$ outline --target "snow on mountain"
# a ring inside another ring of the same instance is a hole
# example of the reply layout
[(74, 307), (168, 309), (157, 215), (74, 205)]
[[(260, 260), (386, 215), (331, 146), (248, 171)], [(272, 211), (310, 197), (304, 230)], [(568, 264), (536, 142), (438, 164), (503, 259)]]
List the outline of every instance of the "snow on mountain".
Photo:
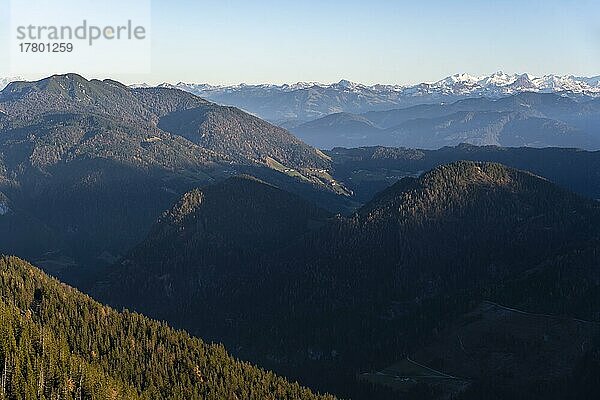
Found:
[(17, 77), (10, 77), (4, 78), (0, 77), (0, 91), (4, 89), (8, 84), (15, 81), (18, 81), (25, 80), (21, 77)]
[(479, 76), (464, 73), (456, 74), (434, 82), (425, 82), (413, 85), (388, 85), (384, 84), (366, 85), (345, 80), (329, 84), (313, 82), (300, 82), (293, 84), (260, 84), (216, 85), (180, 82), (175, 84), (165, 83), (158, 86), (181, 89), (221, 104), (235, 106), (282, 126), (290, 128), (300, 123), (338, 112), (361, 113), (365, 112), (408, 107), (413, 105), (452, 102), (471, 97), (501, 98), (523, 92), (555, 93), (576, 98), (600, 97), (600, 77), (584, 77), (549, 75), (539, 77), (528, 74), (509, 74), (499, 71), (489, 75)]
[(435, 82), (425, 82), (414, 85), (390, 85), (378, 84), (370, 86), (344, 80), (331, 84), (325, 84), (314, 82), (300, 82), (295, 84), (273, 85), (269, 84), (255, 85), (242, 84), (230, 86), (188, 83), (181, 82), (174, 85), (166, 83), (159, 86), (173, 87), (192, 92), (201, 92), (206, 91), (213, 92), (253, 90), (260, 89), (283, 92), (287, 92), (314, 88), (356, 92), (395, 93), (400, 96), (412, 96), (429, 94), (448, 95), (466, 95), (499, 97), (525, 91), (581, 94), (600, 97), (600, 76), (592, 77), (584, 77), (549, 75), (538, 77), (526, 73), (522, 74), (509, 74), (499, 71), (490, 75), (476, 76), (464, 73), (450, 76)]
[(477, 77), (466, 74), (458, 74), (430, 84), (416, 85), (411, 88), (410, 94), (445, 94), (479, 96), (496, 97), (501, 97), (527, 91), (536, 92), (572, 94), (595, 96), (600, 96), (600, 81), (597, 77), (591, 78), (568, 76), (548, 75), (537, 77), (526, 73), (509, 75), (501, 71), (489, 75)]
[(514, 82), (516, 79), (515, 75), (510, 75), (505, 73), (501, 71), (499, 71), (487, 76), (483, 77), (478, 80), (478, 84), (482, 86), (495, 86), (499, 87), (502, 86), (506, 86)]

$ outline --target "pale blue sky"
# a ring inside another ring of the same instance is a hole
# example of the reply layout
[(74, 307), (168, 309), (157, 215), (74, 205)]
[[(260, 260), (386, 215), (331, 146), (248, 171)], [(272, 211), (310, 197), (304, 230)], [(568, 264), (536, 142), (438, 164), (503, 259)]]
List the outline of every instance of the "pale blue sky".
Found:
[[(343, 1), (207, 0), (152, 0), (152, 74), (116, 75), (107, 70), (104, 77), (112, 77), (129, 83), (145, 81), (149, 83), (186, 81), (215, 83), (219, 84), (311, 81), (332, 82), (344, 79), (366, 83), (411, 83), (436, 80), (458, 72), (485, 74), (500, 70), (507, 72), (528, 72), (538, 75), (549, 73), (584, 75), (600, 75), (600, 0), (564, 1), (549, 0), (461, 1), (439, 0), (403, 1), (381, 0), (363, 1), (347, 0)], [(6, 7), (3, 8), (0, 23), (6, 24)], [(0, 38), (0, 46), (5, 46), (6, 35), (5, 31)]]

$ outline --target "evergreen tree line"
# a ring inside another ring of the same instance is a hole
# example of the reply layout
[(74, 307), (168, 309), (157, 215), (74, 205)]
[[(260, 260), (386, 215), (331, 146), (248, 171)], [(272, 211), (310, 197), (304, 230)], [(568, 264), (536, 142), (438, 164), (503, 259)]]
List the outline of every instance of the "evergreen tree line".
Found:
[(87, 296), (45, 275), (36, 268), (18, 258), (3, 256), (0, 260), (0, 399), (215, 399), (333, 399), (333, 397), (316, 395), (296, 383), (291, 383), (271, 373), (234, 359), (219, 345), (210, 345), (191, 337), (187, 333), (171, 329), (167, 325), (127, 311), (119, 312), (95, 302)]

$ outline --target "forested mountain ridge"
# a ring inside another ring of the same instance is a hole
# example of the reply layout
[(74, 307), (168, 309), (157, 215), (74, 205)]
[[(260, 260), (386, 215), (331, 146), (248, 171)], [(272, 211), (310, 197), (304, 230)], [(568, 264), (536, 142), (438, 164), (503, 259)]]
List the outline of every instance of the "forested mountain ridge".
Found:
[[(348, 207), (347, 192), (329, 175), (330, 157), (302, 142), (286, 131), (232, 107), (219, 106), (180, 90), (162, 88), (132, 89), (114, 81), (87, 80), (76, 74), (51, 76), (36, 82), (13, 82), (0, 93), (0, 189), (4, 205), (11, 209), (0, 221), (0, 251), (26, 257), (48, 271), (73, 283), (82, 279), (94, 268), (110, 264), (141, 240), (159, 214), (187, 191), (240, 174), (248, 173), (335, 209)], [(35, 242), (24, 240), (33, 231), (38, 231)]]
[(437, 166), (462, 160), (485, 162), (496, 162), (515, 168), (532, 172), (547, 179), (560, 186), (585, 197), (596, 199), (600, 199), (600, 151), (593, 152), (576, 149), (554, 148), (537, 149), (524, 147), (512, 148), (493, 146), (475, 146), (463, 143), (461, 145), (434, 150), (383, 147), (379, 146), (348, 149), (344, 148), (336, 148), (327, 152), (333, 163), (333, 174), (353, 192), (357, 200), (364, 202), (371, 200), (375, 195), (403, 177), (410, 176), (415, 177)]
[[(460, 161), (450, 164), (442, 165), (416, 178), (406, 177), (377, 195), (363, 207), (357, 213), (371, 222), (376, 220), (391, 219), (408, 219), (410, 215), (420, 215), (424, 218), (432, 218), (439, 217), (442, 213), (451, 212), (450, 203), (469, 201), (470, 196), (477, 195), (476, 191), (482, 188), (490, 191), (485, 195), (492, 196), (492, 191), (506, 189), (522, 195), (524, 191), (529, 189), (528, 185), (543, 186), (545, 179), (527, 172), (507, 168), (501, 164), (489, 163), (477, 163), (469, 161)], [(548, 190), (561, 192), (548, 183)], [(471, 206), (480, 206), (475, 199)], [(531, 200), (536, 200), (532, 195)]]
[(72, 114), (99, 115), (112, 118), (119, 122), (147, 128), (161, 125), (174, 135), (182, 136), (208, 150), (218, 151), (225, 156), (234, 156), (247, 161), (259, 161), (268, 156), (278, 159), (281, 163), (294, 167), (325, 167), (328, 163), (323, 155), (301, 142), (286, 131), (232, 107), (219, 106), (183, 91), (163, 88), (141, 89), (131, 89), (115, 81), (88, 80), (75, 74), (53, 76), (36, 82), (13, 82), (0, 93), (0, 109), (18, 126), (37, 117), (58, 114)]
[(119, 313), (94, 301), (87, 296), (45, 275), (36, 268), (18, 258), (2, 256), (0, 260), (0, 359), (0, 398), (5, 399), (193, 399), (334, 399), (330, 396), (318, 396), (308, 390), (249, 364), (234, 360), (220, 345), (209, 345), (183, 332), (171, 329), (167, 325), (127, 311)]
[[(232, 177), (218, 184), (188, 192), (172, 207), (163, 213), (154, 225), (146, 239), (119, 262), (112, 278), (120, 282), (120, 287), (135, 286), (140, 292), (153, 293), (155, 308), (160, 308), (172, 301), (178, 303), (186, 299), (216, 290), (225, 292), (268, 277), (262, 277), (263, 271), (257, 267), (257, 260), (288, 245), (303, 235), (316, 230), (325, 225), (330, 217), (329, 213), (298, 197), (250, 176)], [(104, 293), (101, 285), (97, 288), (103, 298), (117, 303), (129, 299), (129, 295), (115, 291), (110, 285)], [(168, 318), (168, 311), (160, 317)], [(146, 303), (144, 309), (153, 309)], [(206, 328), (212, 324), (207, 320)]]
[[(287, 236), (297, 234), (307, 229), (310, 221), (324, 220), (329, 214), (310, 203), (265, 182), (250, 176), (231, 177), (219, 184), (188, 192), (169, 210), (165, 212), (157, 222), (151, 236), (163, 237), (178, 229), (185, 230), (194, 224), (201, 233), (219, 230), (221, 235), (233, 236), (249, 233), (249, 237), (236, 237), (232, 240), (239, 240), (241, 245), (253, 247), (247, 240), (252, 239), (262, 242), (258, 245), (269, 245), (271, 241), (286, 240)], [(229, 210), (228, 214), (219, 213), (225, 208)], [(248, 228), (240, 229), (240, 223)], [(261, 230), (268, 225), (269, 231)]]
[[(447, 165), (442, 165), (416, 178), (404, 178), (384, 191), (358, 210), (355, 216), (341, 221), (339, 239), (322, 245), (326, 252), (340, 250), (341, 257), (358, 266), (373, 263), (383, 268), (387, 263), (391, 269), (401, 265), (406, 279), (401, 292), (414, 291), (421, 281), (430, 292), (438, 285), (448, 285), (452, 281), (440, 271), (465, 274), (455, 282), (462, 285), (483, 278), (479, 274), (491, 274), (498, 277), (505, 273), (512, 273), (527, 266), (527, 258), (547, 257), (568, 243), (584, 242), (599, 233), (595, 223), (600, 217), (600, 207), (597, 202), (584, 199), (558, 187), (549, 181), (529, 173), (509, 168), (499, 164), (460, 161)], [(468, 264), (456, 261), (468, 251), (478, 264), (494, 263), (493, 269), (486, 271), (473, 265), (474, 270), (465, 270)], [(420, 253), (418, 249), (430, 246), (437, 248), (435, 253)], [(507, 251), (507, 247), (520, 250), (517, 254)], [(403, 280), (398, 276), (393, 280), (398, 284)], [(416, 263), (415, 252), (421, 261)], [(458, 268), (452, 271), (451, 264)], [(444, 253), (443, 261), (438, 257)], [(510, 269), (502, 272), (503, 267)]]
[[(596, 293), (598, 286), (592, 259), (584, 258), (589, 267), (568, 269), (576, 261), (564, 261), (563, 255), (587, 251), (589, 242), (600, 239), (600, 207), (597, 202), (581, 198), (533, 174), (496, 164), (464, 161), (438, 167), (417, 178), (406, 178), (381, 193), (350, 217), (337, 217), (267, 250), (236, 259), (241, 271), (232, 271), (226, 257), (207, 258), (213, 244), (184, 235), (162, 243), (151, 235), (121, 264), (115, 265), (116, 275), (94, 292), (104, 298), (167, 319), (199, 336), (219, 338), (237, 354), (302, 379), (316, 387), (344, 395), (363, 393), (361, 399), (375, 394), (354, 381), (358, 372), (398, 361), (435, 336), (455, 318), (469, 311), (484, 299), (519, 299), (517, 305), (543, 304), (545, 298), (553, 297), (554, 285), (546, 284), (531, 291), (532, 276), (544, 276), (547, 283), (559, 259), (564, 281), (571, 278), (575, 288), (590, 280), (587, 292), (573, 291), (569, 304), (580, 302), (585, 293)], [(567, 301), (558, 299), (545, 312), (565, 312)], [(204, 232), (220, 232), (221, 224), (206, 224)], [(199, 230), (195, 221), (185, 226), (182, 232)], [(239, 225), (240, 237), (256, 228)], [(220, 205), (212, 214), (226, 214), (227, 205)], [(264, 221), (263, 229), (267, 232), (272, 221)], [(253, 213), (254, 207), (250, 203), (244, 212)], [(186, 287), (179, 297), (178, 287)], [(235, 184), (227, 190), (236, 193)]]

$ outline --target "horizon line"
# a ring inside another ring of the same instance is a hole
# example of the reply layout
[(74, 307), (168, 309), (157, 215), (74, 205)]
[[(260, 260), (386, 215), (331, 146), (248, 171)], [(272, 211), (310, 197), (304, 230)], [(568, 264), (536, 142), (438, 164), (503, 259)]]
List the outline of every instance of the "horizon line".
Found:
[(182, 84), (205, 85), (216, 87), (259, 86), (292, 86), (302, 84), (310, 84), (326, 86), (330, 86), (346, 82), (367, 87), (380, 86), (386, 86), (409, 87), (421, 84), (435, 84), (451, 77), (466, 76), (479, 80), (493, 75), (502, 74), (510, 76), (522, 76), (526, 75), (531, 78), (537, 79), (552, 76), (556, 77), (582, 79), (589, 79), (600, 78), (600, 73), (592, 75), (586, 75), (547, 73), (541, 75), (524, 72), (506, 72), (499, 70), (488, 74), (474, 74), (467, 72), (463, 72), (447, 75), (437, 80), (417, 81), (412, 81), (412, 83), (387, 83), (374, 81), (377, 83), (364, 83), (359, 81), (342, 78), (336, 81), (329, 82), (314, 80), (303, 80), (292, 82), (249, 82), (227, 83), (212, 83), (200, 80), (194, 81), (176, 80), (168, 81), (154, 80), (142, 81), (119, 79), (110, 76), (100, 78), (95, 74), (89, 78), (77, 72), (53, 73), (46, 75), (38, 75), (34, 78), (27, 78), (21, 75), (0, 77), (11, 82), (37, 82), (54, 76), (77, 75), (82, 77), (87, 80), (113, 80), (124, 84), (128, 86), (145, 85), (152, 87), (163, 85), (177, 85)]

